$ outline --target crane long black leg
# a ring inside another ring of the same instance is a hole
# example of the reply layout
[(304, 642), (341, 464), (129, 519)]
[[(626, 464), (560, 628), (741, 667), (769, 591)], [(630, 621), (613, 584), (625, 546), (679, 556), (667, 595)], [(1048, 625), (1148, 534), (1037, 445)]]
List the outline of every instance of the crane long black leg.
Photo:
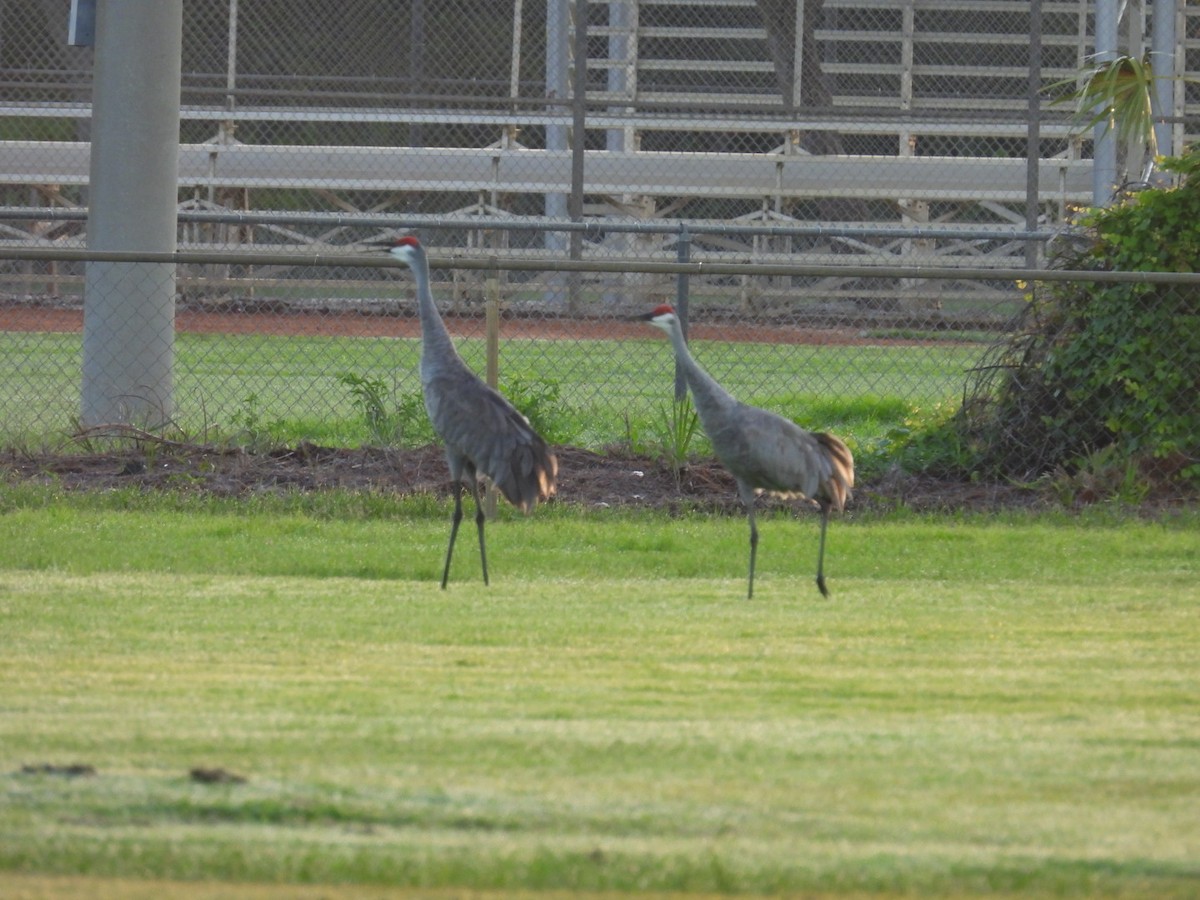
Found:
[(748, 506), (748, 518), (750, 530), (750, 557), (748, 591), (748, 599), (752, 599), (753, 593), (756, 553), (758, 541), (758, 534), (753, 506)]
[(472, 484), (472, 494), (475, 502), (476, 512), (476, 522), (479, 542), (483, 579), (485, 586), (489, 584), (487, 565), (484, 526), (486, 520), (477, 478)]
[(447, 550), (441, 587), (444, 591), (447, 586), (453, 550), (459, 525), (463, 516), (461, 501), (461, 485), (456, 481), (454, 485), (455, 499), (455, 506), (452, 518), (452, 526)]
[(828, 598), (828, 591), (826, 587), (823, 572), (823, 561), (825, 545), (826, 532), (830, 506), (825, 503), (820, 503), (820, 532), (816, 583), (822, 595)]
[(747, 598), (752, 600), (758, 535), (755, 513), (755, 502), (756, 496), (753, 488), (747, 483), (739, 479), (737, 483), (739, 496), (746, 510), (750, 533), (750, 553), (748, 587)]

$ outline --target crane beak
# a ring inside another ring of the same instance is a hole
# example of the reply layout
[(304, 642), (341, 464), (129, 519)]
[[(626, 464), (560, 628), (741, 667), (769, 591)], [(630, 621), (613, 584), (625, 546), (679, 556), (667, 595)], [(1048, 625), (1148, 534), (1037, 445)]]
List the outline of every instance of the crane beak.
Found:
[(395, 238), (380, 238), (378, 239), (357, 242), (362, 246), (367, 249), (363, 252), (377, 252), (381, 251), (385, 252), (389, 251), (395, 245)]

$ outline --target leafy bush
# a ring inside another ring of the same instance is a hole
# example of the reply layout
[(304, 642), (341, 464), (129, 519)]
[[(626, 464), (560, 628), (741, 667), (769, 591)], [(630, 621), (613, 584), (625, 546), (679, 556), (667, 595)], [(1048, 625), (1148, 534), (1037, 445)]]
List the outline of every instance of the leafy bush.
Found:
[[(1111, 458), (1138, 463), (1147, 477), (1200, 483), (1200, 288), (1191, 284), (1072, 281), (1035, 284), (1020, 328), (983, 365), (956, 424), (976, 453), (975, 466), (994, 474), (1029, 478), (1057, 470), (1070, 474), (1086, 465), (1097, 451), (1106, 450)], [(1087, 230), (1086, 243), (1058, 255), (1056, 263), (1066, 268), (1126, 272), (1193, 272), (1200, 257), (1200, 177), (1200, 154), (1193, 152), (1162, 164), (1180, 177), (1177, 187), (1146, 190), (1126, 197), (1112, 207), (1089, 211), (1080, 220)]]

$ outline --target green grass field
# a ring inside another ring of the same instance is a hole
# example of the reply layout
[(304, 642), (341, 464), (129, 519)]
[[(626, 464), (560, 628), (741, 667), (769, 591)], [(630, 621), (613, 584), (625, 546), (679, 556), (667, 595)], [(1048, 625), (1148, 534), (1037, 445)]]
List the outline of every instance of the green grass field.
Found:
[[(763, 517), (755, 600), (744, 600), (746, 533), (743, 518), (586, 512), (557, 505), (524, 519), (506, 512), (489, 529), (492, 587), (481, 585), (472, 533), (463, 530), (448, 591), (437, 589), (449, 507), (427, 500), (286, 497), (239, 502), (130, 493), (82, 496), (0, 485), (0, 895), (6, 897), (491, 897), (634, 893), (867, 897), (1195, 897), (1200, 890), (1200, 528), (1194, 513), (1157, 524), (1128, 517), (840, 518), (832, 523), (826, 570), (833, 597), (822, 600), (812, 582), (815, 518)], [(193, 767), (222, 768), (246, 782), (204, 785), (188, 777)], [(96, 775), (76, 778), (22, 767), (92, 765)]]
[[(399, 339), (180, 334), (177, 343), (175, 425), (192, 440), (291, 443), (304, 440), (345, 447), (377, 442), (342, 378), (346, 374), (383, 383), (389, 411), (413, 399), (420, 415), (418, 372), (419, 341)], [(833, 428), (849, 440), (868, 443), (917, 411), (960, 398), (965, 371), (978, 360), (983, 345), (949, 343), (937, 346), (810, 346), (709, 342), (696, 342), (696, 357), (741, 400), (767, 406), (810, 427)], [(667, 342), (650, 333), (644, 341), (503, 340), (501, 347), (500, 386), (510, 388), (516, 383), (553, 392), (541, 409), (558, 442), (596, 448), (627, 439), (627, 424), (647, 430), (673, 395), (674, 363)], [(0, 446), (18, 443), (27, 446), (57, 445), (73, 430), (79, 414), (81, 339), (78, 334), (0, 333)], [(483, 341), (472, 339), (459, 342), (462, 355), (477, 372), (485, 371)], [(420, 443), (428, 437), (416, 429)]]

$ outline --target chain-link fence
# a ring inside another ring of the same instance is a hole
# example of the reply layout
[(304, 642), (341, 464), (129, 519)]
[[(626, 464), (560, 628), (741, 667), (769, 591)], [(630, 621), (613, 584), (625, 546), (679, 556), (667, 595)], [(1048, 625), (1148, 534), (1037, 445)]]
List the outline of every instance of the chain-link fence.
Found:
[[(178, 198), (181, 265), (170, 267), (173, 332), (149, 371), (124, 374), (106, 390), (103, 373), (81, 371), (85, 265), (78, 257), (20, 252), (80, 248), (86, 239), (93, 50), (66, 45), (67, 0), (8, 0), (0, 5), (0, 243), (13, 252), (0, 261), (0, 329), (8, 387), (0, 398), (0, 431), (14, 436), (70, 429), (92, 389), (136, 400), (190, 431), (298, 420), (331, 437), (362, 412), (363, 384), (383, 387), (397, 410), (417, 391), (411, 295), (394, 271), (339, 263), (301, 264), (286, 253), (328, 254), (384, 233), (417, 228), (434, 256), (437, 293), (474, 366), (564, 411), (563, 436), (595, 444), (627, 436), (631, 410), (654, 411), (672, 366), (663, 346), (626, 323), (627, 315), (680, 297), (681, 283), (666, 263), (697, 263), (685, 285), (698, 357), (745, 399), (806, 417), (821, 397), (916, 406), (960, 400), (965, 373), (1024, 306), (1014, 269), (1037, 264), (1074, 207), (1104, 199), (1121, 172), (1096, 174), (1092, 133), (1073, 126), (1070, 105), (1049, 102), (1093, 57), (1104, 0), (1026, 3), (997, 0), (592, 0), (420, 0), (391, 4), (352, 0), (337, 4), (190, 0), (184, 6)], [(1183, 148), (1197, 89), (1191, 84), (1200, 6), (1143, 2), (1120, 6), (1116, 48), (1133, 56), (1170, 50), (1172, 98), (1164, 151)], [(160, 340), (163, 329), (139, 321), (147, 340)]]
[[(87, 391), (114, 399), (112, 408), (87, 420), (173, 425), (192, 436), (259, 431), (287, 422), (287, 433), (331, 440), (380, 438), (361, 432), (363, 385), (372, 385), (387, 412), (410, 408), (423, 419), (417, 366), (420, 330), (411, 279), (379, 252), (311, 257), (317, 264), (297, 265), (296, 254), (181, 251), (179, 272), (156, 261), (126, 262), (120, 253), (105, 287), (117, 297), (111, 322), (84, 327), (84, 312), (75, 302), (56, 302), (50, 274), (43, 288), (0, 309), (0, 400), (9, 437), (69, 432), (90, 404)], [(931, 325), (924, 312), (895, 309), (886, 320), (868, 303), (861, 318), (761, 306), (755, 311), (739, 295), (739, 285), (764, 271), (762, 264), (662, 263), (662, 292), (655, 302), (671, 302), (686, 312), (697, 356), (714, 375), (746, 401), (770, 406), (817, 425), (813, 411), (860, 399), (869, 417), (903, 418), (903, 410), (959, 400), (967, 371), (1020, 302), (962, 319), (956, 329)], [(590, 293), (578, 313), (547, 313), (538, 292), (520, 294), (522, 280), (570, 279), (565, 263), (547, 272), (538, 258), (510, 261), (506, 274), (482, 260), (456, 258), (433, 250), (433, 292), (466, 361), (482, 375), (490, 375), (523, 409), (542, 400), (541, 415), (554, 440), (597, 446), (626, 440), (671, 403), (675, 375), (669, 347), (656, 331), (633, 319), (652, 305), (628, 298), (609, 303)], [(164, 312), (127, 300), (159, 288), (161, 279), (175, 280), (176, 302)], [(87, 251), (46, 250), (29, 261), (36, 266), (74, 265)], [(208, 294), (217, 270), (237, 272), (244, 293)], [(421, 421), (395, 422), (399, 441), (421, 434)], [(281, 282), (269, 271), (288, 260), (294, 277)], [(85, 340), (107, 341), (110, 333), (123, 339), (85, 351)], [(80, 376), (80, 360), (91, 358), (97, 371)], [(501, 303), (500, 274), (508, 275), (506, 300)], [(881, 277), (859, 266), (864, 284)], [(717, 295), (691, 286), (725, 285)], [(604, 267), (604, 260), (580, 262), (581, 267)], [(698, 277), (706, 267), (729, 272)]]
[[(703, 366), (741, 400), (781, 412), (808, 427), (836, 430), (862, 450), (887, 439), (907, 420), (932, 421), (965, 405), (997, 465), (1020, 475), (1039, 471), (1055, 447), (1071, 445), (1076, 456), (1105, 445), (1113, 433), (1160, 456), (1172, 473), (1196, 464), (1195, 422), (1200, 421), (1199, 275), (1035, 270), (938, 270), (937, 279), (1007, 277), (1028, 293), (1032, 282), (1051, 298), (1068, 284), (1076, 295), (1105, 287), (1128, 319), (1108, 325), (1096, 315), (1023, 297), (1000, 319), (950, 329), (915, 314), (908, 324), (881, 325), (873, 311), (860, 322), (825, 321), (786, 310), (749, 312), (690, 290), (706, 265), (682, 262), (660, 267), (676, 282), (674, 295), (662, 297), (688, 312), (693, 351)], [(111, 322), (111, 331), (144, 335), (133, 355), (126, 341), (86, 353), (83, 311), (70, 304), (8, 303), (0, 314), (0, 399), (8, 444), (43, 446), (73, 432), (90, 390), (116, 404), (110, 416), (92, 417), (92, 423), (132, 422), (202, 442), (230, 439), (270, 444), (307, 440), (328, 444), (421, 444), (434, 439), (424, 415), (419, 378), (420, 330), (410, 277), (380, 254), (313, 256), (301, 267), (286, 254), (187, 251), (177, 254), (182, 270), (265, 269), (290, 261), (297, 274), (295, 292), (271, 284), (238, 300), (178, 302), (165, 329), (144, 307), (124, 306), (132, 320)], [(657, 332), (628, 314), (631, 306), (594, 303), (589, 314), (527, 313), (499, 304), (499, 272), (483, 261), (433, 257), (433, 293), (469, 366), (499, 385), (551, 442), (596, 447), (618, 444), (655, 450), (670, 438), (676, 375), (669, 347)], [(1061, 362), (1053, 379), (1036, 369), (1048, 359), (1098, 343), (1110, 348), (1114, 372), (1086, 375)], [(153, 260), (120, 265), (110, 284), (121, 297), (143, 289), (147, 278), (174, 278), (173, 267)], [(1128, 371), (1131, 380), (1119, 390), (1136, 400), (1148, 391), (1160, 416), (1134, 418), (1113, 398), (1101, 398), (1093, 384), (1118, 384)], [(542, 270), (540, 259), (513, 260), (511, 277), (571, 277), (569, 269)], [(732, 282), (766, 273), (762, 264), (711, 264)], [(479, 304), (464, 297), (460, 276), (479, 272), (485, 291)], [(867, 267), (847, 267), (866, 283), (883, 276)], [(88, 251), (50, 250), (35, 258), (56, 254), (69, 263)], [(770, 277), (818, 277), (793, 266)], [(93, 359), (97, 371), (80, 375), (80, 359)], [(323, 300), (312, 300), (313, 285), (330, 286)]]

